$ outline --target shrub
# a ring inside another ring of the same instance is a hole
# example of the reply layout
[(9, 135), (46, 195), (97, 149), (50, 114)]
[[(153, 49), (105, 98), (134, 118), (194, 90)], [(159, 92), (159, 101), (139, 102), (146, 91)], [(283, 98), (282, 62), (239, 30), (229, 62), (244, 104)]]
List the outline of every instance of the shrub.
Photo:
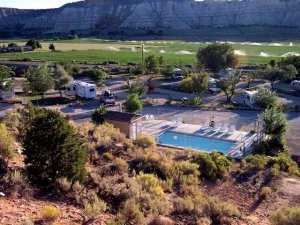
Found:
[(127, 99), (124, 103), (125, 104), (123, 104), (126, 111), (130, 113), (134, 113), (141, 110), (143, 106), (143, 101), (138, 98), (140, 97), (136, 94), (130, 94)]
[(290, 156), (286, 153), (278, 153), (278, 155), (270, 158), (269, 163), (271, 165), (278, 165), (278, 166), (281, 171), (290, 173), (290, 174), (299, 176), (300, 174), (299, 168), (296, 162), (293, 161)]
[(160, 185), (164, 191), (164, 192), (168, 192), (171, 193), (173, 188), (173, 185), (174, 183), (172, 179), (169, 179), (165, 180), (161, 180), (159, 181)]
[(174, 211), (178, 214), (191, 214), (194, 208), (194, 204), (191, 197), (187, 197), (185, 198), (178, 198), (174, 199), (173, 204), (174, 202)]
[(266, 156), (262, 155), (261, 155), (255, 154), (257, 155), (251, 155), (245, 158), (245, 161), (251, 165), (255, 168), (259, 169), (263, 169), (267, 164), (268, 162), (268, 158)]
[(300, 207), (293, 207), (287, 208), (289, 207), (285, 207), (275, 212), (271, 215), (270, 221), (271, 220), (271, 225), (296, 225), (300, 224)]
[(23, 175), (20, 171), (16, 170), (12, 171), (11, 171), (4, 176), (4, 183), (5, 185), (12, 195), (17, 196), (19, 195), (23, 197), (28, 197), (32, 195), (33, 194), (33, 190), (29, 184), (28, 180), (27, 182), (27, 177), (23, 176)]
[(227, 157), (220, 153), (214, 153), (208, 154), (204, 153), (200, 153), (194, 157), (193, 162), (199, 165), (199, 169), (202, 177), (213, 180), (217, 178), (221, 178), (227, 174), (231, 164)]
[(198, 95), (197, 97), (194, 97), (191, 103), (192, 103), (192, 105), (196, 106), (200, 106), (202, 103), (201, 99)]
[(14, 155), (14, 140), (12, 136), (7, 129), (5, 124), (1, 124), (0, 122), (0, 157), (1, 157), (6, 160), (7, 160), (13, 157)]
[(22, 220), (21, 225), (34, 225), (34, 222), (29, 218), (24, 218), (26, 219)]
[(263, 187), (261, 191), (261, 195), (265, 198), (267, 198), (271, 193), (271, 189), (270, 188), (265, 186), (266, 187)]
[(148, 135), (144, 134), (140, 134), (134, 142), (134, 144), (135, 144), (142, 148), (147, 149), (145, 148), (154, 149), (156, 147), (156, 143), (154, 138)]
[(146, 222), (143, 213), (141, 212), (139, 204), (137, 204), (135, 200), (131, 199), (130, 199), (125, 202), (123, 207), (116, 217), (116, 221), (121, 224), (133, 224), (146, 225)]
[(118, 174), (122, 174), (127, 173), (128, 169), (128, 165), (126, 161), (120, 158), (115, 158), (113, 161), (113, 166), (112, 170), (117, 172)]
[(99, 108), (94, 111), (92, 115), (92, 119), (93, 123), (98, 124), (103, 124), (104, 122), (104, 116), (107, 114), (107, 110), (104, 106), (100, 106)]
[(41, 187), (48, 188), (56, 184), (57, 179), (64, 177), (73, 182), (77, 180), (84, 181), (86, 177), (85, 165), (87, 158), (87, 154), (86, 147), (76, 132), (75, 128), (69, 124), (67, 120), (57, 111), (41, 108), (35, 109), (35, 114), (28, 122), (24, 136), (22, 140), (24, 149), (26, 171), (29, 178), (34, 184)]
[(203, 205), (203, 210), (204, 214), (208, 216), (214, 224), (223, 224), (222, 220), (223, 221), (229, 218), (235, 217), (239, 217), (240, 216), (240, 212), (238, 210), (234, 205), (227, 203), (220, 202), (219, 200), (213, 197), (208, 197), (210, 198), (207, 198)]
[(164, 194), (164, 192), (162, 188), (159, 183), (159, 180), (155, 175), (151, 174), (145, 174), (142, 172), (140, 172), (138, 176), (137, 174), (136, 180), (142, 187), (142, 189), (147, 191), (149, 193), (155, 196), (163, 196)]
[(143, 81), (136, 81), (130, 85), (129, 92), (131, 94), (136, 94), (140, 96), (147, 93), (148, 91), (148, 86), (145, 85)]
[(99, 216), (99, 214), (107, 210), (107, 205), (104, 201), (100, 200), (95, 192), (91, 191), (87, 193), (86, 199), (83, 200), (84, 209), (86, 214), (93, 217)]
[(103, 158), (107, 160), (111, 161), (115, 158), (114, 157), (111, 152), (107, 152), (103, 153)]
[(151, 225), (174, 225), (175, 223), (169, 218), (167, 217), (159, 216), (155, 218), (148, 224)]
[(81, 122), (83, 123), (79, 123), (81, 124), (77, 126), (78, 132), (81, 137), (85, 137), (89, 135), (93, 131), (95, 127), (93, 126), (95, 125), (89, 122)]
[(54, 206), (50, 205), (46, 205), (48, 206), (44, 206), (41, 210), (41, 215), (43, 220), (45, 221), (52, 222), (56, 220), (59, 216), (59, 209)]

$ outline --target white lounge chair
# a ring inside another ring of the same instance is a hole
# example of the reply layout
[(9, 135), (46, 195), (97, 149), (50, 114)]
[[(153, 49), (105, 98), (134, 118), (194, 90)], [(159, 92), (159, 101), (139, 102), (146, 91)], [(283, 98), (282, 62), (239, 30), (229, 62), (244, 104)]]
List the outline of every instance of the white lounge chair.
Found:
[(209, 128), (209, 122), (207, 122), (209, 121), (205, 122), (201, 129), (206, 130)]
[(221, 124), (216, 123), (213, 129), (212, 130), (212, 131), (217, 132), (219, 132), (221, 130), (222, 126)]
[(228, 124), (224, 124), (220, 130), (221, 132), (226, 133), (229, 131), (229, 127)]
[(236, 126), (234, 125), (230, 125), (229, 128), (228, 132), (229, 134), (233, 134), (236, 130)]
[(150, 118), (150, 117), (151, 116), (147, 115), (145, 117), (147, 122)]
[(151, 115), (149, 116), (150, 120), (155, 120), (154, 115)]

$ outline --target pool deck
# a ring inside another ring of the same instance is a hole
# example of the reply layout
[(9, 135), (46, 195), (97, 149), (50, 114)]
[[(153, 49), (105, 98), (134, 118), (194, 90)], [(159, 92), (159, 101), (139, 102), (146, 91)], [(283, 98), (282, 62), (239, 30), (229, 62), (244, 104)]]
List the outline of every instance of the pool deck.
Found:
[(204, 137), (213, 138), (222, 140), (231, 141), (236, 143), (227, 153), (227, 155), (236, 158), (242, 158), (249, 154), (252, 149), (249, 149), (244, 151), (240, 150), (243, 148), (247, 149), (246, 146), (250, 146), (255, 140), (257, 135), (247, 132), (239, 131), (235, 131), (231, 133), (219, 132), (213, 131), (210, 129), (202, 129), (202, 126), (183, 123), (176, 125), (172, 122), (164, 120), (146, 120), (148, 121), (143, 121), (138, 124), (138, 132), (142, 132), (152, 136), (156, 138), (164, 132), (169, 131)]

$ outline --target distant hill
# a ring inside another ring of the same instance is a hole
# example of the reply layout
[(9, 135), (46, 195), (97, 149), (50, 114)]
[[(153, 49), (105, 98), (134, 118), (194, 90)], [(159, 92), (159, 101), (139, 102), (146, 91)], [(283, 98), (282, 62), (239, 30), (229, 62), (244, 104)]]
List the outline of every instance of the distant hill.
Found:
[(225, 1), (207, 0), (201, 1), (185, 0), (87, 0), (81, 2), (71, 3), (57, 9), (41, 10), (24, 10), (4, 8), (0, 8), (0, 37), (35, 36), (43, 37), (64, 35), (76, 32), (82, 36), (103, 36), (127, 38), (152, 38), (203, 39), (207, 40), (220, 39), (264, 40), (285, 39), (293, 39), (300, 38), (300, 0), (237, 0)]

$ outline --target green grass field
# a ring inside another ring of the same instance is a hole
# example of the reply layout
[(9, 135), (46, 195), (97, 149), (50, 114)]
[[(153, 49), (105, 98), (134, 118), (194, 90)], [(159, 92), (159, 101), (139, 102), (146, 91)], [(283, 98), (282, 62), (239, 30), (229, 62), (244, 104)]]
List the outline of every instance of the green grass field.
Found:
[[(16, 59), (31, 58), (34, 60), (71, 62), (75, 60), (76, 62), (99, 63), (109, 60), (115, 60), (121, 63), (126, 63), (129, 61), (140, 62), (141, 58), (141, 41), (109, 41), (93, 39), (79, 39), (77, 40), (46, 41), (42, 41), (43, 48), (44, 49), (32, 52), (16, 53), (0, 54), (0, 59)], [(240, 64), (263, 64), (267, 63), (272, 59), (279, 60), (281, 57), (290, 52), (300, 54), (300, 42), (295, 42), (291, 43), (287, 42), (277, 43), (236, 43), (231, 43), (240, 59)], [(144, 41), (145, 51), (145, 57), (150, 54), (161, 55), (165, 58), (166, 62), (172, 64), (191, 64), (195, 63), (195, 55), (199, 47), (207, 45), (207, 43), (171, 41)], [(0, 40), (0, 45), (6, 44), (12, 42), (20, 44), (24, 44), (26, 40)], [(47, 49), (50, 43), (54, 43), (58, 52), (51, 52)]]

